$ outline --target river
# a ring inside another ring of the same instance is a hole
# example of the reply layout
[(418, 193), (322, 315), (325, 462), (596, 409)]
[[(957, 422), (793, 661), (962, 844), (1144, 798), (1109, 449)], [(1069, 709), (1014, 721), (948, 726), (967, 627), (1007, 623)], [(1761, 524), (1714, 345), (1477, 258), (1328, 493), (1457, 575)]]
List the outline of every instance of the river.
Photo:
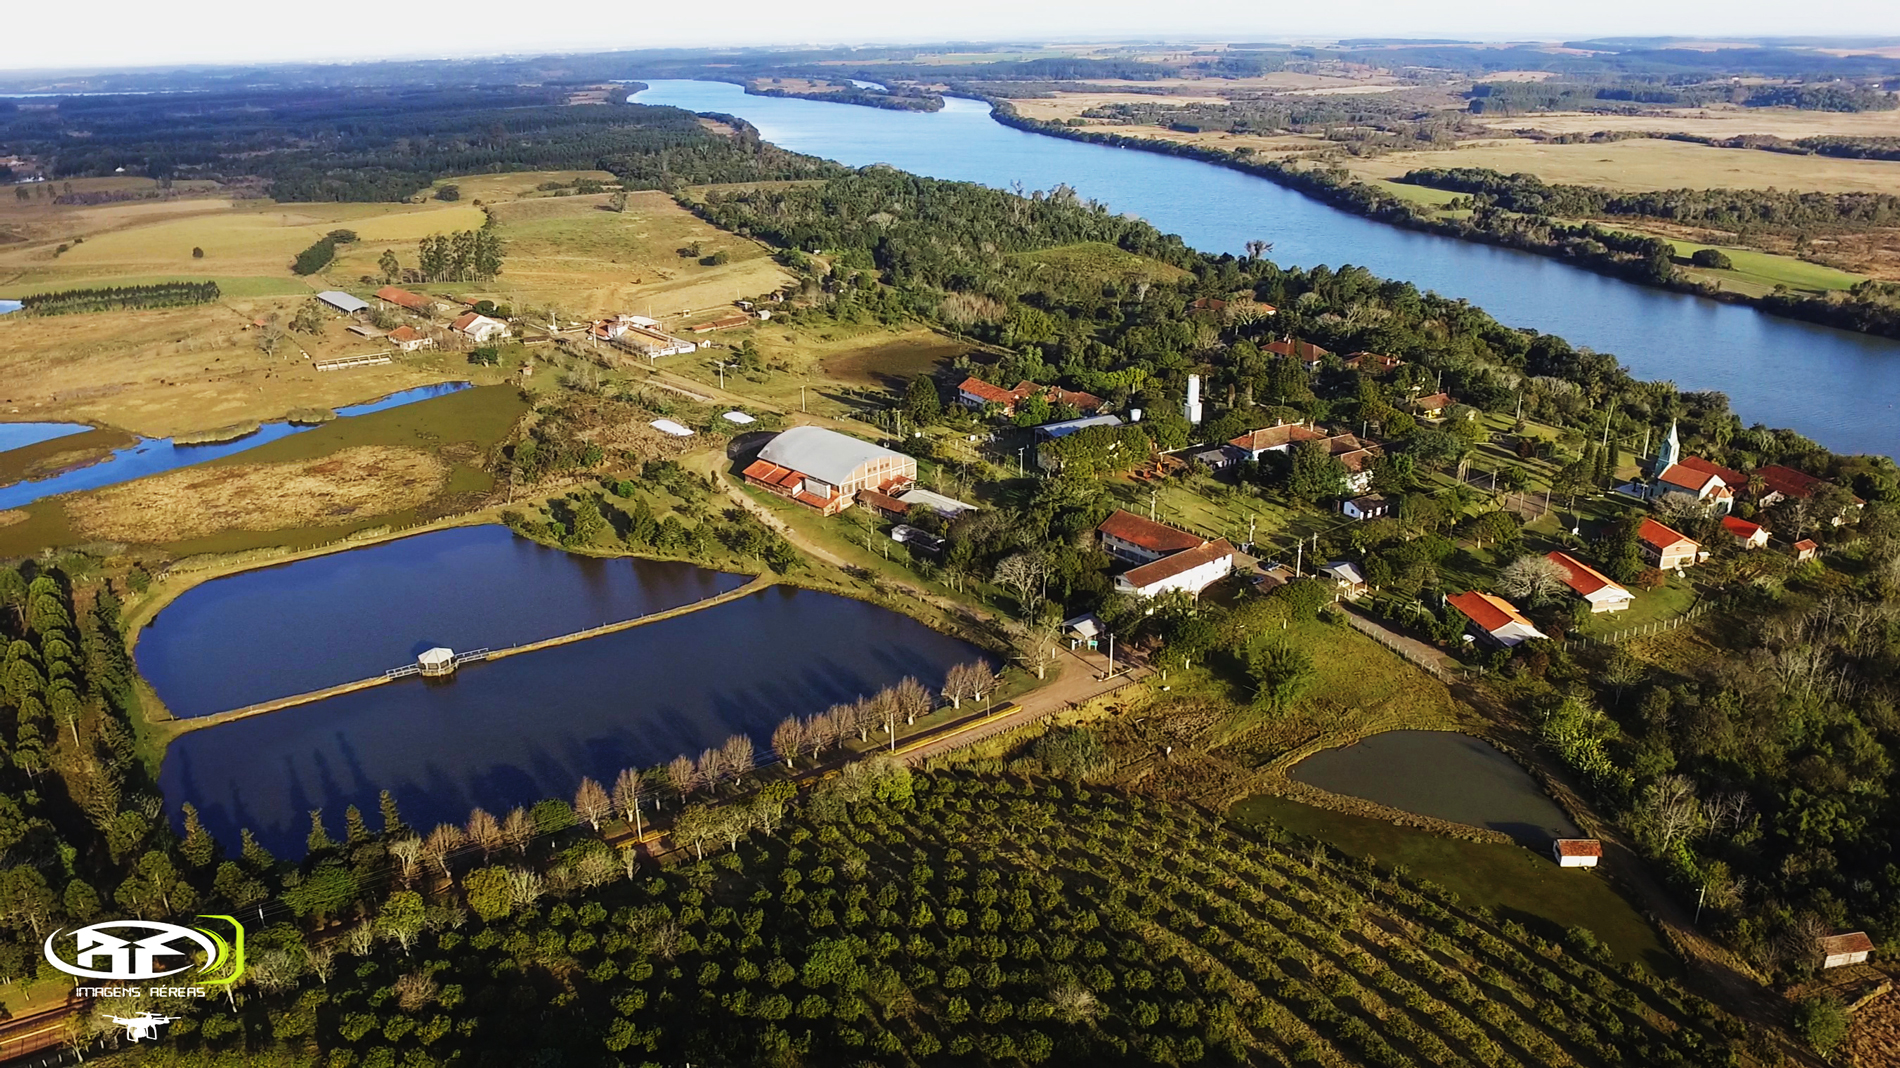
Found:
[(1273, 241), (1272, 259), (1296, 267), (1354, 264), (1450, 297), (1466, 298), (1508, 324), (1560, 335), (1576, 345), (1615, 354), (1640, 378), (1673, 380), (1681, 389), (1724, 391), (1743, 420), (1793, 428), (1836, 451), (1900, 455), (1900, 342), (1765, 315), (1751, 308), (1635, 285), (1547, 257), (1393, 227), (1352, 215), (1258, 177), (1194, 160), (1072, 141), (1008, 128), (989, 119), (987, 104), (953, 97), (939, 113), (909, 112), (788, 98), (747, 96), (741, 87), (724, 82), (655, 80), (634, 101), (737, 115), (751, 122), (774, 144), (856, 166), (883, 162), (918, 174), (1008, 188), (1013, 182), (1037, 190), (1066, 183), (1085, 196), (1136, 214), (1204, 251), (1241, 254), (1250, 238)]
[[(227, 442), (177, 445), (170, 439), (140, 439), (136, 444), (114, 451), (108, 458), (47, 477), (0, 486), (0, 509), (20, 508), (43, 498), (70, 492), (100, 488), (235, 454), (314, 428), (308, 425), (279, 422), (263, 424), (258, 431)], [(411, 388), (366, 403), (334, 409), (339, 419), (364, 415), (472, 388), (471, 382), (461, 381)], [(0, 432), (0, 452), (33, 443), (22, 432), (21, 440), (10, 442), (4, 432)], [(44, 427), (58, 424), (19, 424), (25, 426)], [(74, 433), (88, 429), (84, 426), (75, 426)]]
[[(740, 599), (641, 627), (464, 668), (446, 680), (410, 678), (346, 695), (183, 734), (167, 748), (159, 780), (171, 810), (193, 802), (217, 838), (233, 847), (243, 826), (281, 856), (301, 856), (310, 809), (323, 808), (332, 834), (341, 834), (344, 807), (353, 803), (374, 818), (380, 789), (391, 790), (411, 825), (462, 822), (475, 804), (496, 812), (549, 797), (570, 798), (582, 775), (608, 783), (624, 766), (650, 767), (747, 733), (764, 759), (770, 731), (785, 715), (814, 713), (914, 675), (935, 690), (951, 665), (982, 657), (979, 649), (885, 608), (818, 591), (774, 587)], [(528, 544), (500, 527), (448, 530), (211, 581), (163, 609), (137, 646), (138, 664), (166, 703), (205, 708), (243, 695), (380, 672), (391, 656), (447, 637), (486, 644), (566, 632), (688, 601), (732, 586), (738, 577), (677, 565), (580, 557)]]

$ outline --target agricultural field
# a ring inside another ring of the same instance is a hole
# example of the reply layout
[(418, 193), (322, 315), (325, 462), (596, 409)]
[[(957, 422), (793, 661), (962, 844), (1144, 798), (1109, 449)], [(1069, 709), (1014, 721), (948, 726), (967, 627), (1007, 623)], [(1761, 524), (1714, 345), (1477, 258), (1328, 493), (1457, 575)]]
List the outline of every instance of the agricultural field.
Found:
[(1573, 184), (1633, 192), (1680, 188), (1738, 188), (1833, 192), (1892, 192), (1900, 187), (1900, 162), (1801, 155), (1750, 149), (1731, 149), (1663, 139), (1634, 138), (1601, 144), (1557, 144), (1518, 139), (1472, 141), (1451, 150), (1391, 153), (1372, 157), (1341, 159), (1342, 164), (1363, 180), (1395, 178), (1413, 169), (1463, 167), (1492, 169), (1506, 174), (1529, 172), (1552, 184)]
[(1823, 136), (1864, 137), (1900, 137), (1900, 111), (1833, 112), (1787, 108), (1711, 107), (1700, 108), (1662, 109), (1643, 115), (1619, 115), (1563, 112), (1497, 117), (1478, 116), (1478, 120), (1500, 132), (1533, 129), (1555, 134), (1604, 131), (1675, 132), (1723, 139), (1750, 134), (1767, 134), (1790, 140)]

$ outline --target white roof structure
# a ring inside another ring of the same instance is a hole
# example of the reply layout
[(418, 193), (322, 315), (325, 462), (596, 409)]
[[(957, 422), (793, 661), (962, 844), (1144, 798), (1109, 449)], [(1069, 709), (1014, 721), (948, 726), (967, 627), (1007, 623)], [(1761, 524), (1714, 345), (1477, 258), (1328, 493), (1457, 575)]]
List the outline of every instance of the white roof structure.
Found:
[(897, 499), (907, 505), (921, 505), (929, 508), (947, 519), (953, 519), (964, 513), (979, 510), (976, 506), (920, 488), (914, 488), (897, 495)]
[(833, 485), (841, 485), (851, 480), (855, 471), (873, 460), (892, 457), (903, 457), (903, 454), (824, 428), (813, 426), (797, 426), (779, 433), (759, 453), (760, 459)]
[(1084, 639), (1092, 640), (1106, 633), (1105, 624), (1093, 613), (1086, 613), (1061, 622), (1060, 627), (1066, 633), (1071, 632)]
[(1334, 577), (1337, 581), (1351, 585), (1365, 585), (1365, 580), (1363, 575), (1355, 564), (1349, 561), (1338, 561), (1325, 564), (1320, 570)]
[(352, 314), (370, 307), (366, 302), (349, 294), (336, 291), (326, 291), (317, 294), (317, 299), (343, 312)]
[(757, 420), (745, 413), (736, 410), (726, 412), (720, 417), (729, 422), (739, 425), (748, 425), (753, 423)]
[(693, 436), (693, 431), (686, 427), (672, 420), (663, 418), (652, 421), (649, 425), (667, 435), (684, 438)]
[(1058, 439), (1092, 426), (1120, 426), (1124, 421), (1116, 414), (1103, 414), (1047, 424), (1035, 428), (1036, 434), (1051, 439)]
[(425, 651), (418, 656), (419, 665), (426, 668), (440, 667), (450, 664), (454, 658), (454, 654), (451, 649), (437, 646)]

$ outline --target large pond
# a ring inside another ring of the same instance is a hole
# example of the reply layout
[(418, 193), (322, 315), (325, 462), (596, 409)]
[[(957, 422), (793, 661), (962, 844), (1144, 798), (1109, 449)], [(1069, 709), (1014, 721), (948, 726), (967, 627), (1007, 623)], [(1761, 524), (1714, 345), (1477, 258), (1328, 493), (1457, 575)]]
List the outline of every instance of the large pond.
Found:
[[(1448, 296), (1467, 298), (1508, 324), (1561, 335), (1574, 344), (1616, 354), (1640, 377), (1673, 380), (1684, 389), (1724, 391), (1744, 419), (1793, 428), (1838, 451), (1900, 455), (1900, 343), (1766, 315), (1751, 308), (1635, 285), (1541, 256), (1402, 229), (1352, 215), (1258, 177), (1197, 161), (1060, 139), (1007, 128), (991, 120), (985, 103), (953, 98), (936, 114), (748, 95), (738, 86), (721, 82), (656, 80), (636, 101), (743, 116), (775, 144), (857, 166), (883, 162), (915, 173), (1006, 188), (1013, 182), (1044, 190), (1063, 183), (1118, 210), (1133, 212), (1205, 251), (1241, 254), (1248, 239), (1271, 240), (1275, 261), (1300, 266), (1355, 264)], [(1790, 389), (1790, 354), (1798, 354), (1800, 386)]]
[[(159, 778), (172, 811), (191, 801), (220, 840), (233, 844), (244, 826), (280, 855), (300, 855), (311, 809), (322, 808), (334, 833), (348, 804), (373, 814), (380, 789), (391, 790), (412, 825), (464, 820), (473, 805), (496, 810), (549, 797), (570, 797), (582, 775), (608, 782), (623, 767), (649, 767), (747, 732), (763, 752), (771, 730), (785, 715), (813, 713), (914, 675), (936, 689), (950, 666), (983, 656), (979, 649), (890, 610), (826, 593), (777, 587), (655, 624), (464, 668), (447, 681), (411, 678), (327, 700), (187, 733), (170, 744)], [(438, 626), (486, 643), (527, 632), (513, 614), (531, 614), (536, 628), (559, 634), (601, 622), (604, 608), (692, 599), (731, 581), (731, 576), (674, 572), (654, 581), (637, 580), (631, 561), (601, 561), (480, 541), (444, 551), (462, 566), (431, 565), (427, 554), (484, 529), (438, 533), (258, 572), (278, 593), (252, 591), (203, 610), (189, 629), (166, 610), (140, 643), (139, 664), (156, 668), (159, 693), (171, 701), (200, 674), (270, 674), (286, 668), (259, 657), (317, 657), (359, 641), (405, 652), (423, 638), (412, 628)], [(435, 590), (460, 605), (442, 612), (416, 605), (418, 586), (395, 578), (405, 566), (393, 558), (355, 562), (391, 549), (421, 554), (419, 567), (465, 591)], [(171, 647), (184, 659), (163, 663), (146, 644), (168, 629), (179, 632)]]
[(498, 525), (445, 530), (219, 578), (190, 589), (160, 611), (139, 637), (135, 652), (138, 668), (176, 717), (196, 717), (369, 677), (414, 661), (419, 652), (438, 645), (461, 651), (517, 645), (685, 605), (742, 586), (749, 577), (706, 570), (686, 563), (577, 556), (536, 544)]
[[(18, 508), (49, 496), (108, 486), (228, 456), (305, 431), (313, 427), (283, 422), (264, 424), (258, 431), (228, 442), (205, 444), (176, 444), (170, 439), (143, 439), (124, 449), (115, 450), (108, 458), (42, 479), (24, 481), (0, 488), (0, 509)], [(367, 403), (336, 408), (337, 416), (344, 418), (377, 412), (471, 388), (470, 382), (450, 382), (404, 390)], [(8, 445), (0, 436), (0, 452), (33, 443), (26, 440)]]
[(1463, 734), (1438, 731), (1395, 731), (1378, 734), (1350, 746), (1321, 751), (1297, 763), (1289, 774), (1297, 781), (1336, 793), (1366, 799), (1389, 807), (1462, 824), (1503, 832), (1532, 848), (1546, 849), (1554, 838), (1579, 836), (1581, 832), (1520, 766), (1490, 744)]

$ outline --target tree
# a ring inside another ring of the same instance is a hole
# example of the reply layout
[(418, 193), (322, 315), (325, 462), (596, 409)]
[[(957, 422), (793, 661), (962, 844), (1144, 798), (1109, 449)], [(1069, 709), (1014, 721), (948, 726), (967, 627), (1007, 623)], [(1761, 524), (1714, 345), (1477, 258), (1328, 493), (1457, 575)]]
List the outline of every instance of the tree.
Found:
[(398, 257), (393, 249), (385, 249), (378, 261), (378, 267), (385, 283), (393, 283), (401, 278), (401, 269)]
[(1690, 257), (1691, 263), (1698, 267), (1709, 269), (1729, 270), (1733, 268), (1733, 264), (1730, 258), (1721, 250), (1714, 248), (1704, 248), (1696, 251)]
[(275, 351), (285, 336), (285, 329), (279, 314), (272, 311), (258, 328), (257, 347), (268, 357), (274, 356)]
[(1326, 445), (1317, 441), (1306, 441), (1295, 446), (1286, 487), (1288, 495), (1298, 500), (1314, 502), (1344, 495), (1349, 474), (1343, 462), (1331, 454)]
[[(504, 846), (506, 840), (500, 822), (483, 808), (478, 807), (471, 812), (466, 829), (466, 835), (469, 842), (481, 850), (485, 860)], [(411, 838), (403, 841), (415, 841)]]
[(701, 776), (700, 769), (691, 758), (682, 755), (674, 758), (666, 767), (666, 773), (669, 784), (682, 801), (701, 785)]
[(329, 837), (322, 821), (322, 809), (312, 809), (309, 814), (311, 825), (306, 841), (307, 853), (313, 855), (323, 853), (335, 848), (335, 844)]
[(1256, 703), (1269, 711), (1283, 712), (1306, 691), (1315, 676), (1315, 665), (1310, 655), (1304, 650), (1285, 641), (1268, 640), (1255, 647), (1248, 656), (1248, 668), (1256, 683)]
[(804, 749), (806, 733), (803, 722), (797, 716), (786, 716), (774, 730), (771, 741), (773, 752), (789, 769)]
[(435, 193), (435, 198), (440, 201), (451, 202), (458, 201), (460, 197), (459, 186), (454, 184), (446, 184), (439, 187)]
[(671, 833), (676, 842), (682, 845), (690, 845), (694, 848), (697, 859), (703, 860), (703, 843), (718, 834), (718, 817), (715, 811), (703, 805), (693, 805), (685, 808), (674, 822)]
[(1030, 616), (1032, 606), (1031, 595), (1038, 593), (1046, 582), (1048, 571), (1047, 563), (1039, 553), (1015, 553), (998, 563), (993, 578), (994, 583), (1014, 591), (1020, 613), (1025, 617)]
[(628, 194), (622, 190), (614, 193), (609, 197), (608, 204), (611, 210), (617, 213), (625, 213), (628, 202)]
[(423, 929), (426, 909), (421, 895), (411, 890), (399, 890), (389, 895), (376, 917), (376, 933), (382, 937), (398, 943), (406, 955), (410, 953), (414, 942)]
[(435, 867), (445, 879), (449, 874), (447, 864), (448, 856), (463, 844), (465, 838), (461, 828), (451, 824), (439, 824), (423, 841), (422, 856)]
[(1500, 569), (1498, 588), (1504, 595), (1529, 607), (1538, 607), (1560, 599), (1568, 589), (1568, 572), (1561, 565), (1545, 556), (1527, 554), (1512, 561)]
[(299, 307), (289, 325), (291, 331), (318, 336), (323, 332), (324, 318), (323, 305), (312, 297)]
[(904, 402), (904, 414), (914, 426), (921, 427), (934, 423), (941, 417), (942, 407), (937, 385), (928, 374), (913, 377), (908, 384)]
[(903, 717), (907, 725), (914, 724), (917, 718), (927, 715), (931, 712), (934, 704), (929, 690), (916, 677), (906, 676), (891, 690), (893, 702), (897, 712)]
[(612, 797), (614, 807), (623, 820), (634, 823), (637, 834), (641, 832), (641, 801), (646, 792), (646, 784), (636, 769), (628, 768), (621, 770), (616, 779)]
[(463, 880), (464, 894), (470, 908), (483, 920), (491, 923), (507, 916), (513, 910), (513, 894), (507, 869), (499, 867), (484, 867), (469, 873)]
[(1039, 680), (1045, 678), (1048, 666), (1056, 662), (1061, 649), (1057, 624), (1052, 620), (1031, 620), (1013, 629), (1013, 641), (1016, 651), (1016, 657), (1027, 668), (1034, 671)]
[(613, 811), (612, 801), (606, 790), (597, 781), (585, 776), (577, 789), (574, 804), (574, 813), (595, 831), (599, 830), (601, 822), (611, 816)]
[(191, 254), (193, 259), (203, 259), (205, 254), (201, 247), (194, 247)]
[(1830, 996), (1823, 994), (1808, 997), (1797, 1004), (1795, 1014), (1796, 1028), (1813, 1049), (1824, 1055), (1830, 1054), (1846, 1037), (1849, 1027), (1848, 1015), (1838, 1001)]

